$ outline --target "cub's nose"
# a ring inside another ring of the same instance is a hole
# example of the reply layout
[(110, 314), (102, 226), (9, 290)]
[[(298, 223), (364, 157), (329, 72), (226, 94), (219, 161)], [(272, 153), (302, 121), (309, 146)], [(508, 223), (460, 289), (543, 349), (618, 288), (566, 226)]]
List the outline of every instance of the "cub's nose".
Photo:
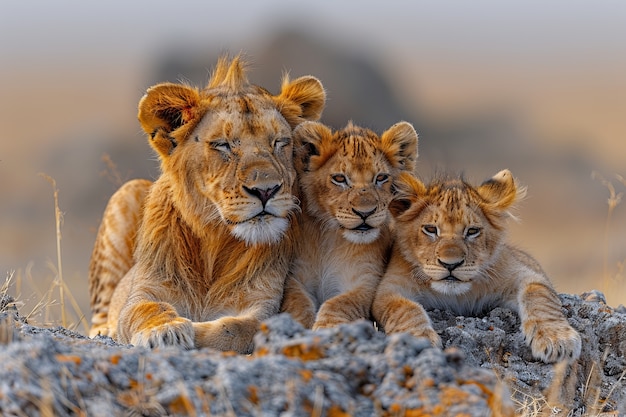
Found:
[(362, 211), (352, 208), (352, 211), (357, 215), (363, 220), (365, 220), (370, 216), (376, 211), (376, 208), (373, 209), (368, 211)]
[(455, 269), (462, 265), (464, 262), (463, 258), (459, 261), (451, 263), (445, 262), (440, 259), (438, 259), (439, 264), (441, 265), (449, 271), (451, 272)]

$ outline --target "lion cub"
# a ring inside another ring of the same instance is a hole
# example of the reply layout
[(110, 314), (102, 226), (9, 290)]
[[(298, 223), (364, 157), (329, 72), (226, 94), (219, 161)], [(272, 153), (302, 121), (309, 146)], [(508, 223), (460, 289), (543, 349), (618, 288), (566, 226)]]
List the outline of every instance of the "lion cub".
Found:
[(301, 234), (293, 263), (287, 278), (282, 309), (307, 328), (320, 329), (362, 318), (370, 319), (370, 309), (375, 290), (381, 278), (392, 240), (389, 215), (387, 207), (392, 197), (394, 180), (400, 172), (413, 170), (417, 156), (417, 134), (412, 126), (405, 122), (397, 123), (379, 136), (370, 130), (349, 124), (343, 129), (333, 133), (328, 127), (316, 122), (305, 122), (293, 131), (297, 148), (296, 163), (302, 203)]
[(372, 308), (373, 317), (387, 333), (408, 332), (418, 337), (426, 337), (436, 346), (441, 346), (441, 340), (432, 327), (424, 308), (450, 310), (459, 315), (474, 315), (499, 306), (516, 310), (521, 318), (521, 328), (534, 357), (549, 362), (578, 359), (581, 349), (581, 338), (564, 317), (558, 296), (538, 263), (529, 255), (505, 243), (505, 222), (510, 215), (508, 210), (516, 200), (525, 194), (525, 188), (519, 189), (510, 171), (503, 170), (476, 188), (459, 179), (433, 181), (428, 187), (411, 175), (403, 174), (398, 182), (398, 195), (390, 204), (389, 209), (396, 221), (396, 239), (387, 270), (377, 292)]

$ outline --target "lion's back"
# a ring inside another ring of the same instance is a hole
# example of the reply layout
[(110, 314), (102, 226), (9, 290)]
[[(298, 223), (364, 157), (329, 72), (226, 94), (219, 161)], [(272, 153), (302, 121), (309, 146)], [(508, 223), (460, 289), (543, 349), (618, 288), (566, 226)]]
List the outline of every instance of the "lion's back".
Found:
[(141, 223), (143, 207), (145, 199), (152, 182), (144, 179), (135, 179), (123, 184), (112, 196), (107, 204), (95, 242), (89, 267), (89, 285), (90, 301), (92, 309), (92, 327), (90, 331), (90, 336), (109, 333), (105, 330), (110, 303), (117, 285), (131, 268), (133, 264), (133, 253), (136, 242), (137, 232)]

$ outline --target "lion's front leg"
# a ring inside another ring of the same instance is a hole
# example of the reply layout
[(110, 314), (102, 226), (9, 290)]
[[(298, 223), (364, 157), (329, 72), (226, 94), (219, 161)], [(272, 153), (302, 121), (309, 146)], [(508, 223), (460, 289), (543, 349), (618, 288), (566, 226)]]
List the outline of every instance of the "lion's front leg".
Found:
[(316, 304), (303, 285), (293, 277), (288, 277), (286, 281), (284, 293), (281, 308), (281, 312), (289, 313), (293, 319), (297, 321), (305, 328), (310, 329), (314, 325), (317, 308)]
[(375, 289), (368, 287), (359, 287), (343, 293), (329, 299), (322, 304), (317, 314), (315, 322), (313, 325), (313, 330), (332, 327), (345, 323), (349, 323), (361, 319), (370, 319), (370, 311)]
[(533, 356), (547, 363), (557, 362), (563, 360), (576, 360), (580, 356), (581, 348), (581, 338), (578, 332), (571, 327), (561, 310), (561, 304), (556, 293), (546, 284), (534, 282), (527, 285), (522, 289), (519, 297), (521, 325), (526, 342), (531, 348)]
[(260, 327), (260, 320), (252, 316), (230, 316), (221, 318), (216, 320), (204, 322), (193, 322), (193, 328), (195, 332), (194, 343), (197, 348), (207, 347), (223, 351), (235, 351), (239, 353), (246, 354), (251, 353), (254, 348), (253, 338)]
[(136, 346), (155, 348), (169, 346), (178, 346), (189, 349), (194, 347), (194, 329), (190, 320), (178, 315), (173, 306), (166, 302), (138, 301), (125, 307), (120, 314), (120, 319), (118, 325), (118, 333), (120, 341), (130, 343)]

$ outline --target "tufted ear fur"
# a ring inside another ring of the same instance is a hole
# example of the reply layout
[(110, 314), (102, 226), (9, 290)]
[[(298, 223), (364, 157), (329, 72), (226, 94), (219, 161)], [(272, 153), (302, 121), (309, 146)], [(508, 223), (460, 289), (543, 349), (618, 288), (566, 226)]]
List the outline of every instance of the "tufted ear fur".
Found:
[(396, 194), (390, 203), (388, 208), (393, 217), (401, 220), (411, 218), (420, 211), (425, 204), (425, 198), (427, 189), (425, 185), (408, 171), (403, 171), (398, 176), (394, 182), (394, 187), (396, 190)]
[(277, 107), (292, 129), (301, 123), (306, 120), (313, 121), (317, 121), (321, 116), (325, 103), (326, 94), (320, 81), (316, 78), (312, 76), (303, 76), (291, 82), (286, 75), (283, 79), (280, 95), (274, 96)]
[(523, 187), (519, 189), (511, 172), (505, 169), (499, 172), (491, 178), (482, 183), (477, 189), (478, 193), (484, 201), (487, 209), (500, 212), (505, 211), (512, 206), (515, 201), (522, 198), (527, 190)]
[(316, 158), (314, 166), (318, 167), (324, 163), (318, 159), (323, 155), (323, 144), (331, 142), (333, 133), (330, 128), (323, 124), (318, 122), (307, 121), (297, 126), (293, 133), (295, 145), (296, 160), (296, 168), (298, 172), (309, 171), (312, 158)]
[(150, 145), (163, 157), (167, 157), (178, 144), (170, 133), (200, 116), (200, 94), (198, 90), (184, 85), (169, 83), (162, 83), (149, 88), (139, 103), (138, 118), (143, 129), (151, 138)]
[(396, 168), (404, 169), (410, 171), (414, 170), (416, 161), (418, 156), (418, 136), (415, 130), (411, 124), (407, 122), (400, 122), (395, 124), (382, 134), (381, 138), (382, 143), (386, 150), (385, 152), (388, 159), (392, 164)]

